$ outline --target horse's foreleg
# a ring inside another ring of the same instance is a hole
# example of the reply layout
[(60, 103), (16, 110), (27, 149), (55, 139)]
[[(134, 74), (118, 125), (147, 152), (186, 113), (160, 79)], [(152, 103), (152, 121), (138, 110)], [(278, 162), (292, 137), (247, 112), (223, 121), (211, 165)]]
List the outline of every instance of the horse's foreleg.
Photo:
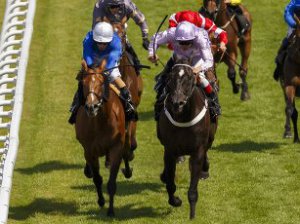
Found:
[(242, 61), (241, 62), (241, 67), (239, 68), (239, 72), (242, 82), (242, 90), (240, 99), (244, 101), (250, 99), (250, 95), (248, 89), (248, 85), (246, 80), (248, 69), (248, 59), (250, 54), (251, 46), (251, 36), (249, 32), (245, 37), (244, 40), (239, 43), (239, 46), (241, 54)]
[(204, 154), (204, 150), (203, 147), (200, 151), (199, 155), (191, 155), (190, 160), (191, 174), (190, 185), (188, 193), (188, 198), (190, 205), (190, 219), (196, 218), (195, 217), (195, 211), (196, 205), (198, 198), (198, 193), (197, 188), (200, 175), (203, 167)]
[[(109, 196), (109, 206), (107, 214), (107, 216), (112, 217), (115, 215), (114, 210), (114, 196), (116, 192), (116, 181), (118, 172), (122, 158), (122, 153), (121, 155), (122, 150), (120, 149), (115, 148), (111, 148), (110, 155), (110, 174), (109, 179), (107, 185), (107, 189)], [(118, 146), (121, 147), (123, 146)]]
[(294, 142), (297, 143), (299, 142), (299, 139), (297, 125), (298, 113), (295, 106), (295, 87), (293, 86), (286, 86), (285, 89), (285, 93), (287, 97), (286, 112), (288, 117), (292, 119), (294, 130)]
[(209, 160), (207, 155), (207, 151), (204, 156), (204, 158), (202, 168), (200, 175), (200, 179), (207, 179), (209, 176)]
[(162, 176), (164, 176), (166, 184), (166, 188), (168, 193), (169, 198), (168, 203), (173, 206), (176, 207), (177, 207), (181, 206), (182, 202), (180, 198), (175, 196), (174, 195), (174, 194), (176, 190), (175, 180), (176, 162), (176, 158), (172, 155), (167, 153), (167, 151), (165, 148), (164, 157), (164, 172), (163, 170)]
[(297, 124), (298, 116), (298, 112), (295, 105), (295, 99), (293, 102), (293, 112), (291, 116), (293, 124), (294, 132), (294, 143), (300, 143), (298, 132)]
[(236, 60), (236, 55), (234, 54), (229, 54), (226, 59), (225, 62), (227, 64), (228, 68), (227, 72), (227, 76), (231, 82), (232, 86), (233, 93), (236, 94), (239, 92), (239, 86), (236, 82), (236, 74), (234, 61)]
[(123, 158), (124, 164), (125, 164), (125, 168), (123, 169), (122, 170), (123, 175), (124, 173), (125, 178), (129, 179), (130, 178), (132, 177), (132, 173), (133, 169), (130, 167), (129, 162), (127, 158)]
[(103, 207), (105, 203), (105, 200), (103, 196), (102, 189), (102, 185), (103, 181), (102, 177), (99, 172), (99, 161), (97, 157), (93, 158), (92, 158), (90, 162), (89, 160), (86, 167), (90, 167), (91, 171), (92, 171), (93, 181), (96, 187), (97, 192), (98, 196), (98, 205), (101, 207)]
[[(286, 107), (285, 110), (286, 119), (285, 124), (285, 132), (284, 130), (283, 138), (292, 138), (291, 128), (290, 123), (290, 118), (291, 118), (289, 114), (288, 107)], [(285, 90), (284, 84), (280, 79), (280, 81), (283, 91), (285, 103), (286, 105), (288, 104), (288, 100)]]

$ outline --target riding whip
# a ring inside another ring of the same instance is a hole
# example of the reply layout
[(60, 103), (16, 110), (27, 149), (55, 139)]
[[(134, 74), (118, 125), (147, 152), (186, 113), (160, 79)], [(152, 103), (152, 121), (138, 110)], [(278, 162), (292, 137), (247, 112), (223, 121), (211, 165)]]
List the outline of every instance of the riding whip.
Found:
[[(153, 41), (153, 54), (155, 60), (156, 58), (156, 53), (155, 44), (157, 35), (166, 19), (167, 19), (168, 15), (166, 15), (160, 24), (155, 34)], [(157, 62), (155, 62), (155, 65), (158, 66)], [(164, 66), (162, 62), (159, 60), (162, 65)]]

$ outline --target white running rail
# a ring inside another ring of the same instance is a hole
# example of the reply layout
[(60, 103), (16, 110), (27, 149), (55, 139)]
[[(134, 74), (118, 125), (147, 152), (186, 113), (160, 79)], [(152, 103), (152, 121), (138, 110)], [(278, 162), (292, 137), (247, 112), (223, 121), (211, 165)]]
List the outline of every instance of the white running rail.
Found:
[(6, 7), (1, 34), (0, 43), (0, 224), (3, 224), (7, 223), (8, 216), (10, 195), (12, 183), (13, 171), (17, 155), (19, 142), (19, 128), (21, 117), (23, 102), (23, 94), (27, 64), (28, 60), (29, 50), (33, 28), (33, 22), (35, 11), (35, 0), (6, 0)]

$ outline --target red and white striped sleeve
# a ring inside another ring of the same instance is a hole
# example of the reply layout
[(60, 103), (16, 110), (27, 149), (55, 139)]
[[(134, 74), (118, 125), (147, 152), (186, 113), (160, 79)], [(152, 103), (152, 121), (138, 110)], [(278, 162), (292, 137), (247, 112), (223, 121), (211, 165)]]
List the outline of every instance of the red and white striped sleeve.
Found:
[(226, 31), (222, 30), (224, 29), (219, 28), (215, 25), (213, 21), (207, 18), (206, 18), (199, 13), (199, 18), (198, 20), (200, 27), (206, 29), (208, 33), (212, 33), (216, 34), (214, 36), (219, 38), (219, 41), (224, 43), (227, 44), (228, 40)]
[(169, 28), (172, 27), (176, 27), (178, 25), (178, 21), (176, 19), (176, 13), (173, 13), (169, 18)]

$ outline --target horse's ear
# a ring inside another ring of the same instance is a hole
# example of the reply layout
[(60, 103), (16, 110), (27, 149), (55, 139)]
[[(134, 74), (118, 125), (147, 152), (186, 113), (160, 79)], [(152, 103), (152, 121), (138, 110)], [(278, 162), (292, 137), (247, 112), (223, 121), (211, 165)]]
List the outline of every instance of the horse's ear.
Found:
[(121, 21), (121, 25), (123, 25), (124, 27), (124, 25), (127, 21), (127, 17), (125, 16)]
[(102, 60), (99, 67), (101, 70), (102, 72), (104, 70), (107, 63), (106, 60)]
[(86, 61), (83, 59), (81, 63), (83, 69), (86, 71), (88, 70), (88, 67)]
[(299, 17), (295, 14), (294, 13), (294, 18), (298, 26), (300, 26), (300, 22)]

